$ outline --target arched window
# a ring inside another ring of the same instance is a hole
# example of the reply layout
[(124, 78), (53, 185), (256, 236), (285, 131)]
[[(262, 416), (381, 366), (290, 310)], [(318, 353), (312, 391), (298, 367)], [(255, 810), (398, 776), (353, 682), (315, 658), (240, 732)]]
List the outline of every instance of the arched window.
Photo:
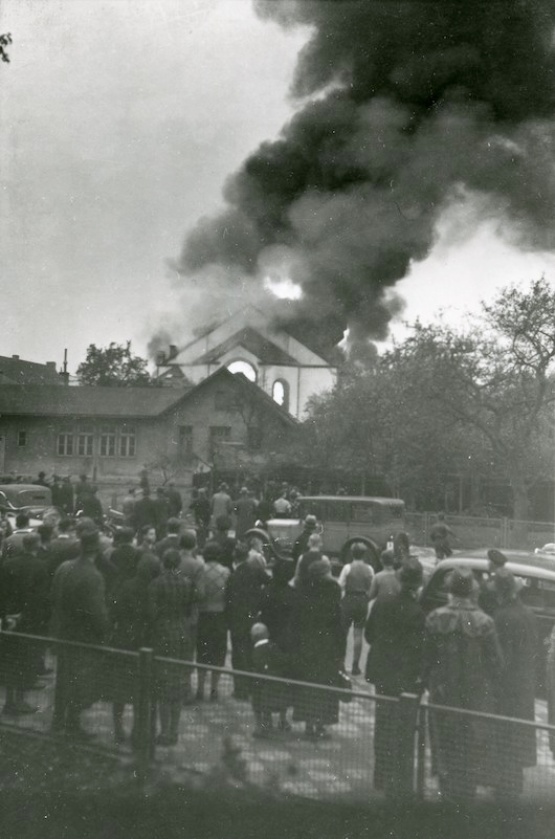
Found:
[(272, 389), (272, 397), (276, 403), (286, 410), (289, 410), (289, 386), (288, 382), (282, 379), (277, 379), (274, 383)]
[(255, 367), (249, 362), (238, 359), (228, 364), (227, 368), (231, 373), (236, 374), (241, 373), (248, 379), (253, 382), (257, 382), (257, 372)]

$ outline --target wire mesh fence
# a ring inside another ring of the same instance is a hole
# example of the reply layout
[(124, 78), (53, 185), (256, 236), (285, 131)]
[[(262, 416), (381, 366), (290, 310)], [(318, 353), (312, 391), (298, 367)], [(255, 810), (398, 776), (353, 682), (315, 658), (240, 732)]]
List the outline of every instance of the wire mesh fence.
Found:
[[(243, 672), (213, 669), (209, 676), (207, 668), (199, 666), (192, 678), (193, 694), (189, 693), (189, 676), (182, 663), (158, 658), (155, 662), (156, 708), (156, 759), (171, 764), (178, 772), (200, 774), (254, 785), (277, 792), (319, 798), (338, 796), (355, 800), (366, 799), (374, 794), (373, 777), (374, 754), (373, 749), (374, 706), (378, 700), (372, 695)], [(176, 682), (181, 677), (181, 705), (178, 698), (179, 688)], [(205, 691), (201, 697), (198, 693), (198, 686), (204, 683)], [(166, 706), (173, 701), (173, 710)]]
[(63, 737), (75, 743), (90, 744), (112, 750), (127, 745), (131, 749), (132, 741), (120, 735), (133, 716), (133, 703), (139, 695), (139, 654), (107, 647), (99, 647), (4, 631), (0, 635), (0, 691), (3, 701), (1, 720), (2, 724), (32, 732)]
[(381, 796), (466, 800), (494, 798), (549, 800), (555, 787), (555, 726), (548, 726), (546, 704), (538, 701), (536, 721), (522, 721), (429, 704), (416, 696), (382, 697), (360, 688), (352, 691), (327, 686), (155, 657), (150, 649), (132, 652), (22, 635), (15, 632), (0, 632), (0, 722), (11, 730), (63, 738), (83, 747), (107, 750), (135, 763), (140, 778), (146, 778), (150, 767), (162, 767), (175, 780), (253, 785), (278, 794), (368, 802)]
[(464, 801), (495, 799), (503, 801), (528, 800), (548, 801), (552, 797), (555, 783), (555, 764), (553, 753), (555, 728), (538, 721), (520, 720), (454, 708), (448, 708), (430, 704), (421, 706), (423, 729), (427, 733), (423, 753), (423, 776), (422, 793), (427, 799), (438, 797), (443, 800)]
[[(449, 514), (448, 522), (457, 536), (452, 545), (457, 549), (477, 549), (487, 547), (493, 548), (523, 550), (533, 550), (555, 541), (555, 525), (549, 522), (517, 521), (505, 517), (471, 516), (456, 514)], [(430, 532), (437, 519), (437, 514), (425, 512), (421, 513), (411, 512), (405, 514), (405, 522), (413, 543), (422, 546), (430, 546)]]

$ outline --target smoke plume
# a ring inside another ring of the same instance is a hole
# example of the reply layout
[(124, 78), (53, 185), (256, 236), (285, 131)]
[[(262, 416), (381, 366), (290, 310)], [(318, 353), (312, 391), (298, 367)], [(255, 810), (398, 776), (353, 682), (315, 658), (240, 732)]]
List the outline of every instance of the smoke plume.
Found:
[(262, 290), (265, 278), (288, 278), (301, 287), (302, 297), (276, 312), (276, 319), (292, 330), (323, 337), (331, 347), (340, 340), (348, 326), (350, 345), (363, 347), (369, 338), (385, 338), (390, 319), (403, 306), (391, 289), (408, 271), (411, 261), (424, 259), (433, 245), (437, 220), (445, 208), (462, 196), (475, 195), (483, 212), (499, 217), (510, 236), (524, 248), (554, 247), (553, 211), (555, 194), (554, 155), (555, 67), (553, 45), (555, 6), (551, 0), (450, 0), (399, 2), (362, 0), (258, 0), (257, 13), (284, 26), (309, 25), (313, 34), (299, 56), (292, 92), (304, 105), (274, 142), (263, 143), (228, 181), (224, 189), (225, 207), (218, 217), (202, 219), (187, 237), (178, 265), (180, 274), (225, 286), (236, 300), (241, 291), (268, 307), (269, 295)]

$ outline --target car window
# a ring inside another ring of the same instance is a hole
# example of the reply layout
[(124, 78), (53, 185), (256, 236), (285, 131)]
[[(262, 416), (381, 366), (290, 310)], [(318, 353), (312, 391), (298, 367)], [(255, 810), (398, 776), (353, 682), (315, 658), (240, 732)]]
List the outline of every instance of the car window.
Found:
[(381, 522), (386, 523), (392, 521), (396, 521), (403, 518), (404, 512), (404, 507), (401, 505), (382, 505), (380, 509), (381, 509)]
[(349, 505), (347, 503), (340, 501), (326, 501), (322, 513), (322, 520), (333, 522), (346, 523), (348, 520)]
[(350, 508), (351, 521), (354, 523), (364, 523), (373, 524), (377, 523), (379, 519), (376, 515), (377, 509), (376, 505), (374, 505), (367, 503), (359, 503), (355, 502), (350, 504), (351, 510)]
[(550, 580), (545, 580), (527, 577), (516, 577), (517, 581), (521, 584), (520, 593), (521, 600), (526, 606), (555, 614), (555, 582)]
[(304, 518), (306, 515), (311, 514), (316, 516), (318, 520), (322, 520), (323, 505), (321, 501), (313, 500), (303, 501), (300, 507), (300, 512), (301, 518)]

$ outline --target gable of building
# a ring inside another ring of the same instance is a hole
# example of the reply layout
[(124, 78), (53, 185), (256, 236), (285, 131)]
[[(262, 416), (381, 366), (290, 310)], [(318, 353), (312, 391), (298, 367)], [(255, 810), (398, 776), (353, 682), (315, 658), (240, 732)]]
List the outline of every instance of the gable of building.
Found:
[(262, 365), (298, 366), (298, 361), (272, 341), (251, 327), (246, 327), (238, 331), (191, 363), (196, 364), (214, 364), (229, 353), (235, 350), (239, 352), (245, 350)]
[[(254, 306), (247, 306), (226, 318), (179, 350), (174, 361), (183, 366), (208, 363), (201, 360), (218, 352), (218, 348), (237, 340), (238, 335), (243, 334), (252, 346), (256, 346), (265, 356), (280, 351), (297, 366), (329, 366), (329, 361), (303, 344), (284, 329), (276, 329), (270, 317)], [(264, 364), (270, 363), (260, 360)]]

